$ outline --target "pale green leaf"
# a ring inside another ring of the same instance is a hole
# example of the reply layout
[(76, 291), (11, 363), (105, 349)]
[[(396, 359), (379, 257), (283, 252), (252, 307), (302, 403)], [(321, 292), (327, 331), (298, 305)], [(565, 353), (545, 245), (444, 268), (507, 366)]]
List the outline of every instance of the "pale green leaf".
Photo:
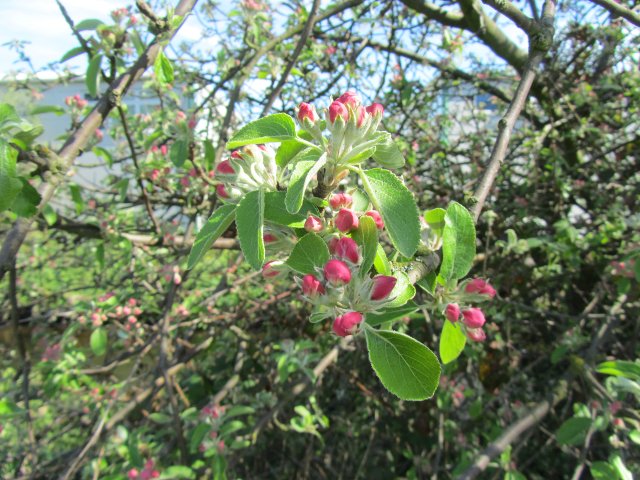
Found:
[(260, 269), (264, 263), (265, 257), (265, 250), (263, 238), (264, 204), (264, 194), (263, 190), (257, 190), (246, 194), (244, 198), (239, 202), (236, 212), (236, 222), (238, 237), (242, 251), (248, 263), (255, 269)]
[(187, 269), (193, 268), (201, 259), (213, 244), (228, 228), (234, 220), (235, 216), (236, 205), (228, 204), (220, 207), (212, 213), (207, 222), (199, 232), (196, 237), (188, 259)]
[(285, 203), (288, 213), (297, 213), (302, 206), (306, 189), (321, 168), (325, 165), (327, 158), (326, 152), (320, 156), (320, 150), (309, 148), (300, 153), (296, 158), (295, 168), (291, 174), (289, 186), (286, 193)]
[(246, 125), (232, 137), (226, 145), (226, 149), (235, 149), (242, 146), (252, 144), (260, 144), (272, 142), (282, 142), (288, 140), (292, 140), (296, 138), (295, 122), (290, 116), (284, 113), (277, 113), (261, 118)]
[(468, 210), (463, 206), (455, 202), (451, 202), (447, 209), (445, 217), (445, 225), (443, 233), (442, 260), (439, 275), (446, 281), (463, 278), (467, 275), (472, 266), (476, 251), (476, 239), (475, 226), (472, 218)]
[(361, 277), (367, 276), (369, 271), (374, 263), (378, 249), (378, 230), (374, 221), (370, 216), (363, 215), (360, 219), (358, 228), (353, 234), (353, 239), (357, 242), (360, 247), (360, 252), (362, 259), (360, 267), (360, 273)]
[(90, 59), (87, 69), (86, 74), (85, 81), (88, 93), (92, 97), (97, 97), (99, 91), (100, 79), (102, 56), (100, 53)]
[(92, 333), (90, 337), (90, 346), (93, 353), (97, 356), (101, 356), (106, 353), (108, 337), (106, 331), (102, 328), (96, 328)]
[(439, 342), (439, 350), (440, 358), (443, 364), (446, 364), (451, 362), (458, 358), (458, 357), (464, 349), (466, 342), (466, 337), (458, 323), (453, 323), (448, 320), (445, 320)]

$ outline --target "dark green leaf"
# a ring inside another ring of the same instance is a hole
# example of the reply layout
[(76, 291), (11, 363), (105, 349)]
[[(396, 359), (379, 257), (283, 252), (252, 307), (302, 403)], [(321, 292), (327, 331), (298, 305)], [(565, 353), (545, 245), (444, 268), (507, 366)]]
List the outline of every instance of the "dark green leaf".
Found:
[(286, 192), (265, 192), (265, 205), (264, 218), (265, 220), (279, 225), (288, 226), (292, 228), (303, 228), (304, 223), (309, 214), (318, 215), (318, 210), (313, 204), (304, 199), (301, 209), (297, 213), (292, 214), (287, 211), (285, 204)]
[(360, 251), (362, 258), (362, 262), (360, 268), (360, 274), (363, 278), (368, 275), (369, 271), (373, 265), (375, 260), (378, 248), (378, 231), (374, 221), (370, 216), (363, 215), (360, 219), (358, 229), (353, 233), (353, 237), (360, 247)]
[(41, 200), (41, 196), (35, 188), (29, 184), (27, 180), (21, 177), (19, 179), (22, 184), (22, 188), (14, 200), (11, 209), (13, 211), (18, 215), (22, 217), (29, 217), (35, 215), (37, 212), (37, 208)]
[(556, 432), (556, 439), (559, 444), (564, 445), (577, 445), (582, 444), (588, 430), (592, 423), (591, 418), (581, 417), (572, 417), (564, 422)]
[(21, 190), (23, 186), (22, 182), (15, 177), (16, 169), (17, 151), (8, 145), (8, 143), (0, 139), (0, 212), (5, 210), (10, 207)]
[(301, 274), (315, 274), (317, 268), (322, 268), (329, 259), (330, 255), (328, 248), (324, 240), (319, 236), (314, 233), (308, 233), (297, 242), (292, 252), (286, 262), (289, 267)]
[(468, 210), (463, 206), (455, 202), (451, 202), (447, 209), (445, 217), (445, 225), (443, 233), (442, 260), (439, 274), (446, 281), (453, 279), (457, 280), (466, 276), (473, 265), (473, 261), (476, 251), (476, 239), (475, 226), (472, 218)]
[(366, 316), (366, 322), (372, 326), (377, 326), (387, 322), (392, 321), (398, 318), (404, 317), (413, 313), (419, 308), (413, 301), (408, 301), (404, 306), (388, 308), (377, 314), (367, 313)]
[(215, 161), (215, 150), (211, 141), (209, 140), (203, 140), (204, 152), (204, 164), (207, 171), (213, 170)]
[(82, 54), (86, 52), (85, 51), (82, 47), (74, 47), (66, 52), (61, 58), (59, 63), (63, 63), (66, 61), (70, 60), (70, 59)]
[(177, 140), (171, 145), (169, 155), (172, 162), (176, 167), (181, 168), (185, 162), (188, 156), (189, 152), (189, 146), (187, 140)]

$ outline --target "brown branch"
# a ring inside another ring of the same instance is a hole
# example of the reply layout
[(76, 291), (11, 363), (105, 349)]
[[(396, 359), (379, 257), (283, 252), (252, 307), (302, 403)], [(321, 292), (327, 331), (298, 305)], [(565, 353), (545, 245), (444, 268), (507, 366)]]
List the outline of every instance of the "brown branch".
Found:
[[(164, 43), (175, 34), (179, 27), (168, 34), (157, 35), (132, 67), (113, 82), (97, 103), (94, 108), (77, 127), (69, 137), (59, 152), (59, 162), (53, 169), (56, 173), (51, 176), (49, 180), (43, 183), (39, 190), (42, 199), (38, 207), (38, 215), (51, 199), (58, 187), (63, 181), (66, 173), (69, 169), (78, 155), (92, 137), (95, 132), (132, 86), (154, 62)], [(28, 218), (21, 218), (16, 221), (4, 240), (0, 254), (0, 279), (1, 281), (16, 257), (21, 246), (25, 239), (36, 216)], [(175, 14), (185, 17), (187, 13), (193, 9), (197, 0), (181, 0), (175, 10)]]
[(598, 5), (604, 8), (614, 15), (619, 16), (624, 18), (633, 24), (640, 27), (640, 14), (639, 14), (623, 5), (611, 0), (589, 0), (593, 3)]
[(498, 135), (488, 162), (487, 168), (474, 194), (477, 201), (472, 210), (475, 220), (477, 221), (506, 155), (512, 131), (519, 116), (525, 105), (530, 90), (537, 73), (538, 67), (551, 43), (553, 36), (553, 19), (555, 15), (555, 0), (546, 0), (543, 16), (536, 29), (532, 29), (530, 36), (530, 55), (515, 93), (514, 97), (505, 114), (498, 124)]
[(507, 0), (500, 1), (498, 0), (481, 0), (486, 4), (490, 6), (511, 20), (520, 28), (528, 34), (534, 27), (536, 22), (525, 14), (517, 7)]

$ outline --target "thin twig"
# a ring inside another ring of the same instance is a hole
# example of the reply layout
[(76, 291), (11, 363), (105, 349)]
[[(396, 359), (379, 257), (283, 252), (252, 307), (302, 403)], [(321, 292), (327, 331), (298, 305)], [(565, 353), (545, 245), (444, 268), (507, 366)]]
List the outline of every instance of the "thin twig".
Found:
[(640, 14), (639, 14), (623, 5), (612, 0), (590, 0), (591, 2), (596, 4), (606, 9), (613, 14), (624, 18), (636, 26), (640, 27)]

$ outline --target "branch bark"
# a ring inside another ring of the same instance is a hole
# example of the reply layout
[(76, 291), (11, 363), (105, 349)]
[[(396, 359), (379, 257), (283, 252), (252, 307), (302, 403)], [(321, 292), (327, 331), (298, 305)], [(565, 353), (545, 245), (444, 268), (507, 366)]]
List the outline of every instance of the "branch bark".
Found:
[(606, 9), (614, 15), (624, 18), (636, 26), (640, 27), (640, 15), (634, 11), (622, 5), (611, 0), (589, 0), (593, 3), (598, 5)]

